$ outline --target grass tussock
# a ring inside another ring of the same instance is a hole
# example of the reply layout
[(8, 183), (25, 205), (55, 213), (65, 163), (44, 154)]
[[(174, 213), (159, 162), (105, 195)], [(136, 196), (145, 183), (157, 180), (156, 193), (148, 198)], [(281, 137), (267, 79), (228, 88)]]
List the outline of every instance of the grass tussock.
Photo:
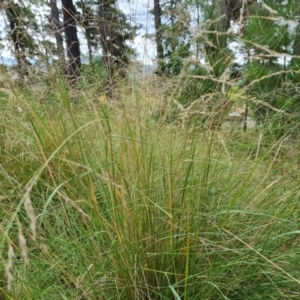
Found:
[(166, 99), (150, 84), (128, 84), (126, 88), (120, 88), (117, 101), (108, 101), (89, 88), (69, 92), (63, 80), (57, 80), (49, 86), (42, 86), (39, 90), (14, 88), (1, 103), (0, 206), (1, 213), (0, 230), (0, 299), (283, 299), (300, 299), (299, 252), (299, 219), (300, 176), (298, 137), (286, 135), (274, 142), (262, 129), (254, 129), (244, 133), (239, 130), (205, 130), (200, 126), (182, 126), (168, 122), (167, 112), (157, 113), (165, 102), (165, 112), (172, 99)]

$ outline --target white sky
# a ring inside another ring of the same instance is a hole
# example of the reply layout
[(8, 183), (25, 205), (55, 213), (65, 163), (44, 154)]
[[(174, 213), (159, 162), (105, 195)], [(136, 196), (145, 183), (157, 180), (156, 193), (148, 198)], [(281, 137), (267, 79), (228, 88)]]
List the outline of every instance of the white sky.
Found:
[(152, 64), (156, 56), (156, 46), (153, 40), (143, 37), (147, 34), (150, 34), (154, 32), (154, 20), (153, 15), (149, 13), (149, 10), (153, 8), (153, 0), (132, 0), (128, 1), (124, 0), (120, 0), (119, 5), (121, 9), (126, 15), (130, 16), (130, 19), (134, 25), (135, 24), (140, 25), (139, 35), (135, 39), (133, 45), (136, 50), (138, 54), (138, 59), (144, 62), (144, 64)]

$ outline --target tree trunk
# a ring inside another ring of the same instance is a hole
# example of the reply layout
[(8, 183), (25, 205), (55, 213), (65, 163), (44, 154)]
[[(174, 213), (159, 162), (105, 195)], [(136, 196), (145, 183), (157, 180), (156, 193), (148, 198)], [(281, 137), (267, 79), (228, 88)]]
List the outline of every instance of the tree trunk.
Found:
[(13, 2), (8, 6), (4, 8), (9, 21), (10, 28), (11, 32), (10, 33), (13, 43), (14, 50), (16, 57), (18, 65), (18, 71), (20, 78), (21, 81), (23, 81), (25, 77), (29, 75), (29, 67), (30, 63), (27, 60), (25, 52), (25, 47), (22, 41), (25, 37), (23, 35), (27, 33), (23, 30), (22, 31), (22, 26), (20, 23), (20, 16), (18, 16), (18, 13), (16, 8), (15, 7)]
[(64, 29), (66, 38), (67, 50), (67, 55), (69, 60), (68, 64), (68, 74), (71, 80), (76, 79), (80, 74), (81, 63), (80, 52), (80, 47), (77, 33), (77, 29), (75, 13), (75, 7), (72, 0), (62, 0), (63, 11), (64, 21)]
[(89, 19), (89, 15), (88, 11), (85, 6), (82, 9), (83, 22), (83, 26), (85, 31), (85, 35), (87, 42), (89, 58), (89, 61), (91, 64), (92, 60), (92, 44), (91, 40), (92, 40), (91, 28)]
[(109, 54), (108, 43), (108, 30), (105, 15), (105, 10), (104, 6), (107, 0), (99, 0), (99, 22), (100, 42), (102, 50), (102, 56), (107, 75), (106, 84), (106, 93), (108, 97), (111, 97), (113, 93), (113, 77), (112, 62)]
[(51, 12), (51, 20), (53, 23), (55, 31), (55, 36), (58, 52), (59, 58), (59, 62), (61, 67), (65, 74), (66, 72), (67, 74), (66, 65), (65, 51), (64, 49), (62, 33), (63, 28), (59, 19), (59, 13), (56, 0), (50, 0)]
[[(300, 56), (300, 25), (299, 20), (295, 30), (295, 37), (293, 45), (293, 56)], [(298, 65), (300, 65), (300, 61), (299, 57), (293, 57), (292, 59), (292, 63)]]
[(161, 27), (161, 15), (162, 17), (160, 2), (159, 0), (154, 0), (154, 11), (155, 25), (155, 29), (156, 33), (155, 34), (156, 42), (157, 54), (158, 66), (157, 73), (160, 75), (162, 75), (163, 71), (164, 59), (164, 54), (162, 38)]
[(241, 19), (247, 18), (251, 12), (251, 8), (256, 2), (257, 4), (257, 0), (223, 0), (223, 10), (226, 17), (225, 18), (225, 27), (227, 31), (230, 27), (230, 20), (237, 21)]
[[(198, 0), (196, 4), (197, 18), (197, 28), (200, 28), (200, 19), (201, 15), (202, 11), (201, 13), (201, 8), (199, 3)], [(200, 44), (196, 39), (196, 59), (200, 60), (201, 56), (200, 48)]]

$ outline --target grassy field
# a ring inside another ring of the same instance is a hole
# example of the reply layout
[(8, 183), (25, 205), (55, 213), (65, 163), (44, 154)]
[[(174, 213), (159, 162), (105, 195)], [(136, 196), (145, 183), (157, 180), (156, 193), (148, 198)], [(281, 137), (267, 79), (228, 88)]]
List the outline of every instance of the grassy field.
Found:
[(277, 140), (266, 128), (248, 130), (245, 134), (240, 128), (217, 130), (190, 123), (186, 125), (168, 122), (168, 97), (165, 112), (160, 112), (163, 95), (152, 83), (128, 83), (118, 90), (118, 99), (107, 101), (95, 87), (86, 84), (79, 90), (69, 92), (63, 80), (56, 78), (52, 83), (36, 88), (3, 87), (0, 94), (1, 109), (0, 200), (0, 299), (212, 299), (300, 299), (300, 195), (299, 138), (290, 131)]

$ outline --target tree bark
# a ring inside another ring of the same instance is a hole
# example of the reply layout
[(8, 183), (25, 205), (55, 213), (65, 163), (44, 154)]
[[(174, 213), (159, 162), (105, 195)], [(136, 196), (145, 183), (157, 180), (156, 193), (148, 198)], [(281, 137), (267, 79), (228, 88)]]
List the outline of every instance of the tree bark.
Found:
[(90, 15), (88, 10), (85, 5), (84, 7), (82, 7), (83, 25), (85, 31), (85, 35), (87, 42), (89, 57), (89, 61), (91, 64), (92, 60), (92, 38), (90, 20), (89, 22)]
[(80, 46), (77, 33), (77, 29), (75, 13), (76, 13), (75, 7), (72, 0), (62, 0), (63, 11), (64, 21), (64, 29), (66, 38), (67, 50), (67, 55), (69, 60), (68, 64), (68, 74), (71, 80), (73, 80), (80, 76), (81, 61), (80, 54)]
[(256, 3), (257, 3), (257, 0), (223, 0), (223, 9), (226, 16), (225, 19), (225, 27), (227, 31), (230, 27), (230, 20), (238, 21), (242, 16), (242, 19), (247, 17), (250, 14), (251, 10), (251, 6)]
[(102, 56), (107, 75), (106, 84), (106, 93), (108, 97), (112, 97), (113, 91), (113, 76), (112, 63), (108, 47), (108, 29), (106, 20), (105, 15), (105, 8), (104, 6), (107, 0), (99, 0), (99, 22), (100, 42), (102, 50)]
[[(293, 53), (292, 51), (293, 56), (300, 56), (300, 25), (299, 20), (295, 30), (295, 37), (293, 45)], [(299, 65), (300, 63), (300, 59), (297, 57), (293, 57), (292, 59), (292, 63), (295, 64)]]
[(14, 50), (16, 57), (18, 65), (18, 71), (20, 78), (21, 81), (23, 81), (25, 77), (29, 75), (29, 66), (30, 64), (27, 59), (25, 52), (25, 46), (22, 40), (25, 39), (24, 34), (27, 34), (26, 33), (22, 28), (20, 17), (15, 6), (14, 2), (10, 2), (7, 6), (3, 6), (1, 5), (4, 9), (8, 18), (11, 32), (10, 33), (11, 38), (12, 38)]
[(66, 66), (65, 50), (64, 49), (62, 33), (63, 28), (59, 19), (59, 13), (56, 0), (50, 0), (51, 14), (51, 20), (53, 23), (55, 31), (55, 36), (58, 52), (59, 58), (59, 62), (64, 73), (68, 72), (67, 71), (65, 66)]
[(154, 12), (155, 24), (155, 28), (156, 34), (155, 32), (156, 46), (157, 52), (158, 68), (157, 73), (161, 76), (163, 72), (164, 56), (163, 43), (162, 39), (161, 26), (161, 20), (162, 14), (161, 10), (160, 1), (158, 0), (154, 0)]

